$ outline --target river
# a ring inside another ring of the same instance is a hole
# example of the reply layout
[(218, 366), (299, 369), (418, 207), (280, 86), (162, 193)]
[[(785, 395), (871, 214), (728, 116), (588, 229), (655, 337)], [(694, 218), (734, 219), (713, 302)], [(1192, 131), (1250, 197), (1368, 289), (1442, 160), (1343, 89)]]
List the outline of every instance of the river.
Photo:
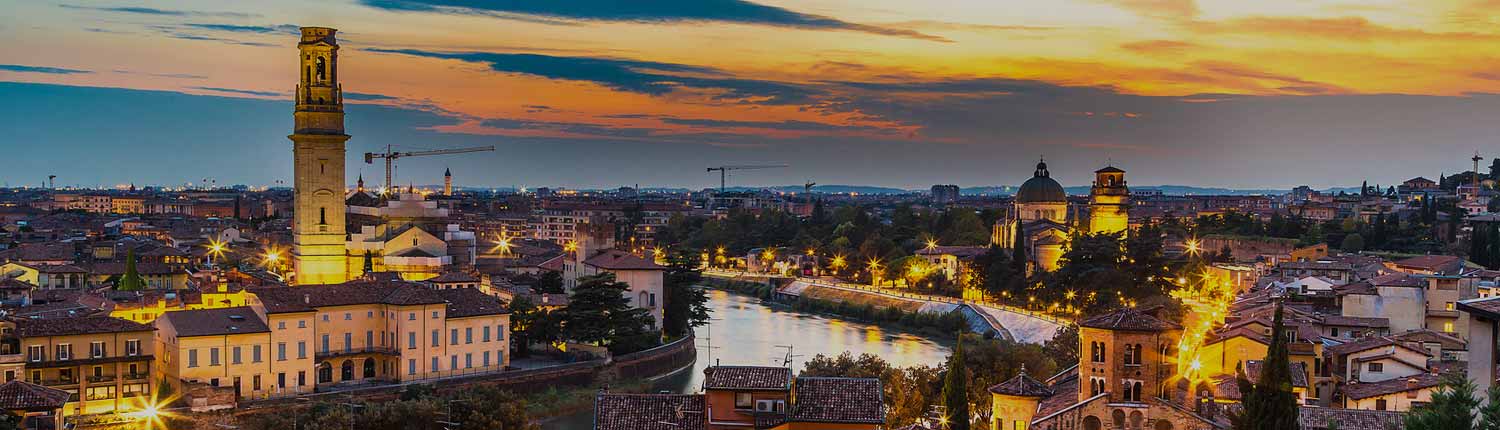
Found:
[[(712, 319), (709, 325), (697, 329), (698, 358), (692, 369), (668, 376), (657, 381), (653, 390), (695, 394), (701, 387), (704, 369), (715, 361), (725, 365), (780, 365), (791, 346), (793, 370), (799, 372), (805, 362), (818, 354), (835, 355), (847, 351), (857, 356), (863, 353), (876, 354), (895, 367), (941, 364), (950, 352), (950, 340), (933, 341), (926, 338), (878, 326), (792, 311), (786, 308), (763, 305), (757, 298), (711, 289), (708, 293)], [(551, 420), (543, 424), (543, 430), (590, 430), (592, 426), (592, 410)]]

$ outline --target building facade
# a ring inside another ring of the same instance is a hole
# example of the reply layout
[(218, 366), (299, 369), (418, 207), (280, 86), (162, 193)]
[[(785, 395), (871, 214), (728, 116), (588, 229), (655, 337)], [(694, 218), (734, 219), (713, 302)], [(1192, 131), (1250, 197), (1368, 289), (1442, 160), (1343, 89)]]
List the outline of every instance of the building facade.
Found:
[(299, 284), (334, 284), (348, 281), (345, 252), (345, 206), (344, 201), (345, 143), (350, 137), (345, 133), (342, 92), (337, 73), (338, 49), (334, 28), (303, 27), (299, 45), (299, 83), (296, 90), (294, 134), (288, 136), (294, 146), (295, 217), (293, 224), (293, 257), (294, 283)]

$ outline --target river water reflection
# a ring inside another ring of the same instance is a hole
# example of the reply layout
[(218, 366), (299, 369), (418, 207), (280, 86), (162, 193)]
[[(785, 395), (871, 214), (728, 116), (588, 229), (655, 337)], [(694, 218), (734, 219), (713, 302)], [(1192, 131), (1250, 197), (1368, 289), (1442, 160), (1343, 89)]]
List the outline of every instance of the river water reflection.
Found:
[[(936, 341), (883, 327), (791, 311), (786, 308), (763, 305), (759, 299), (718, 290), (709, 290), (709, 305), (712, 310), (710, 326), (697, 328), (698, 359), (692, 369), (663, 378), (656, 382), (655, 390), (679, 393), (696, 393), (701, 387), (704, 369), (715, 361), (725, 365), (780, 365), (787, 352), (786, 346), (791, 346), (793, 372), (800, 371), (806, 361), (818, 354), (835, 355), (848, 351), (855, 355), (871, 353), (879, 356), (894, 366), (940, 365), (949, 353), (950, 340)], [(589, 430), (592, 426), (592, 411), (551, 420), (543, 425), (544, 430)]]

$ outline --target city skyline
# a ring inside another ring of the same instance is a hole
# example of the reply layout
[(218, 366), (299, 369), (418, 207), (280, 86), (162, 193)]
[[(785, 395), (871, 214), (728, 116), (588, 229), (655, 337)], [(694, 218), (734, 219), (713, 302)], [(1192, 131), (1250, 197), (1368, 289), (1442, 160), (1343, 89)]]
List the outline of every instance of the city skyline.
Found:
[(1498, 35), (1484, 2), (1354, 4), (1089, 1), (1056, 3), (1045, 9), (966, 1), (929, 8), (900, 3), (720, 2), (653, 2), (626, 10), (603, 2), (533, 5), (518, 2), (372, 1), (326, 4), (16, 3), (0, 22), (0, 35), (24, 42), (0, 47), (0, 94), (19, 102), (0, 107), (9, 136), (0, 147), (25, 162), (0, 176), (10, 186), (36, 185), (56, 173), (59, 185), (176, 184), (213, 177), (218, 184), (274, 185), (291, 177), (288, 143), (291, 55), (297, 25), (326, 25), (344, 30), (349, 134), (348, 180), (380, 181), (380, 166), (363, 164), (359, 155), (393, 145), (407, 149), (497, 145), (497, 152), (400, 161), (397, 183), (440, 184), (443, 168), (453, 168), (457, 186), (608, 188), (624, 185), (697, 189), (718, 185), (703, 167), (747, 163), (788, 163), (789, 169), (738, 174), (730, 185), (846, 184), (918, 189), (944, 182), (967, 187), (1020, 184), (1044, 155), (1064, 186), (1086, 185), (1091, 171), (1111, 162), (1130, 171), (1133, 183), (1239, 188), (1356, 186), (1359, 178), (1390, 186), (1410, 177), (1464, 172), (1475, 149), (1486, 155), (1500, 106), (1500, 73), (1484, 66)]

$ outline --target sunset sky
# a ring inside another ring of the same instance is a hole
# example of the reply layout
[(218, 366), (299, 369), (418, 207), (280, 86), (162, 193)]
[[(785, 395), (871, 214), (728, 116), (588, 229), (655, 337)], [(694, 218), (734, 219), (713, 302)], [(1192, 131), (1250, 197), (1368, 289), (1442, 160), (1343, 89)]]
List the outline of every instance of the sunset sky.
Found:
[(361, 153), (391, 145), (408, 150), (495, 144), (497, 152), (400, 160), (398, 183), (439, 184), (444, 167), (453, 169), (458, 185), (604, 187), (629, 185), (703, 188), (718, 183), (704, 168), (718, 164), (786, 163), (790, 168), (741, 173), (731, 180), (739, 185), (856, 184), (917, 188), (951, 182), (965, 187), (1020, 184), (1041, 155), (1064, 185), (1086, 185), (1091, 171), (1110, 163), (1127, 170), (1132, 185), (1175, 184), (1248, 188), (1374, 184), (1468, 170), (1470, 155), (1500, 156), (1500, 0), (1425, 1), (1063, 0), (1036, 1), (756, 0), (466, 0), (51, 2), (0, 0), (0, 156), (8, 160), (0, 180), (12, 186), (37, 184), (53, 173), (61, 185), (176, 184), (213, 177), (219, 184), (269, 185), (291, 177), (291, 117), (298, 25), (339, 28), (341, 80), (348, 97), (349, 182), (359, 174), (376, 183), (382, 169), (362, 162)]

